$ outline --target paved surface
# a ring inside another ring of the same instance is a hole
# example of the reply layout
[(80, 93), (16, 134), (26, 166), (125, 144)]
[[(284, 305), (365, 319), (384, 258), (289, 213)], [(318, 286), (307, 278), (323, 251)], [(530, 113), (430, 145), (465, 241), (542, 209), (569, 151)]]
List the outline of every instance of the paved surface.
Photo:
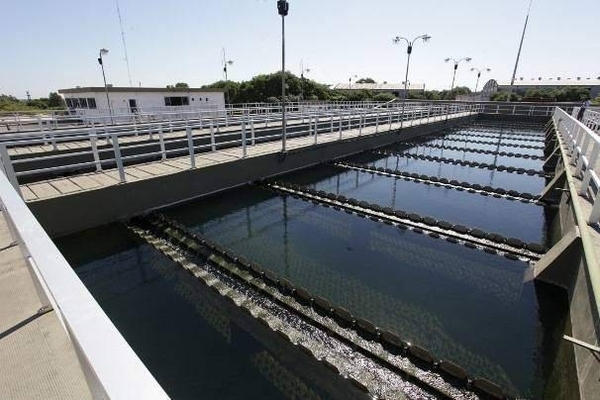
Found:
[(3, 212), (0, 212), (0, 399), (90, 399), (91, 394), (73, 347), (54, 311), (50, 310), (38, 315), (38, 310), (48, 303), (39, 296), (29, 269), (19, 247), (15, 244), (7, 225)]
[[(37, 201), (84, 191), (93, 190), (113, 185), (121, 184), (118, 171), (114, 168), (101, 171), (19, 185), (25, 201)], [(191, 168), (191, 157), (189, 156), (176, 157), (161, 161), (157, 161), (125, 167), (126, 181), (131, 182), (180, 172)], [(196, 154), (194, 158), (196, 168), (202, 168), (243, 158), (242, 147), (237, 147)], [(391, 123), (383, 122), (377, 128), (373, 126), (362, 129), (342, 130), (342, 140), (375, 134), (377, 129), (378, 133), (400, 129), (400, 122)], [(247, 146), (247, 157), (256, 157), (281, 151), (281, 141), (275, 141)], [(287, 139), (287, 149), (291, 150), (315, 145), (315, 135)], [(334, 132), (320, 133), (316, 139), (316, 143), (324, 143), (338, 141), (340, 137), (340, 133), (334, 129)], [(405, 123), (405, 127), (436, 122), (445, 120), (446, 116), (435, 117), (412, 120)], [(470, 115), (469, 111), (450, 115), (448, 119), (458, 118)]]

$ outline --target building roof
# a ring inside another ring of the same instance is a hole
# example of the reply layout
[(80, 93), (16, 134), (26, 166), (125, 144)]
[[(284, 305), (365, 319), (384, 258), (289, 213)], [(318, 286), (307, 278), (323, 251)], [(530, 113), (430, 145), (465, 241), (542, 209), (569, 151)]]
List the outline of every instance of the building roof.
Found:
[[(563, 78), (559, 79), (541, 79), (543, 80), (535, 79), (516, 79), (513, 86), (529, 86), (534, 87), (547, 86), (551, 87), (562, 86), (583, 86), (587, 87), (592, 86), (600, 86), (600, 79), (594, 78)], [(498, 82), (498, 87), (506, 87), (510, 86), (510, 81), (505, 82)]]
[[(169, 93), (214, 92), (224, 92), (224, 89), (220, 88), (168, 88), (164, 87), (160, 88), (156, 87), (118, 87), (108, 86), (108, 92), (126, 92), (130, 93), (151, 92)], [(99, 92), (104, 93), (106, 88), (102, 87), (80, 87), (64, 89), (60, 89), (58, 92), (62, 94), (80, 93)]]
[[(337, 83), (331, 86), (332, 89), (341, 90), (384, 90), (388, 91), (399, 90), (404, 90), (404, 83), (384, 83), (380, 84), (376, 83), (355, 83), (350, 85), (350, 87), (348, 83)], [(421, 83), (409, 83), (408, 90), (425, 90), (425, 84)]]

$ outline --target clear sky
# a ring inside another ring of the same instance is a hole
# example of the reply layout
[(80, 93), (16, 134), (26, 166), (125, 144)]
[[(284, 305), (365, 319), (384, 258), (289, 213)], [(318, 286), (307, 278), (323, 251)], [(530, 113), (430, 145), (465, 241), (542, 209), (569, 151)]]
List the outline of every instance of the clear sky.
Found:
[[(427, 88), (445, 89), (451, 85), (452, 66), (443, 62), (446, 57), (473, 57), (472, 63), (458, 67), (457, 85), (475, 86), (476, 75), (468, 69), (490, 67), (492, 72), (482, 77), (482, 83), (491, 77), (503, 82), (510, 79), (529, 0), (432, 0), (428, 1), (382, 0), (290, 0), (290, 13), (286, 20), (286, 69), (299, 75), (300, 59), (312, 70), (307, 76), (323, 83), (347, 82), (350, 76), (369, 76), (378, 81), (403, 82), (406, 62), (405, 46), (392, 45), (392, 38), (397, 35), (411, 38), (426, 33), (433, 37), (429, 43), (418, 43), (413, 52), (409, 82), (425, 82)], [(222, 79), (221, 53), (223, 46), (234, 63), (229, 70), (229, 79), (246, 80), (257, 74), (273, 72), (281, 68), (281, 20), (277, 13), (275, 0), (120, 0), (133, 85), (160, 87), (182, 81), (194, 87)], [(102, 76), (97, 60), (99, 48), (106, 47), (110, 52), (105, 57), (107, 80), (115, 86), (129, 86), (115, 0), (2, 0), (0, 33), (3, 38), (0, 68), (0, 92), (24, 98), (27, 90), (35, 97), (46, 96), (50, 91), (77, 86), (102, 86)], [(600, 6), (597, 0), (564, 1), (554, 0), (534, 0), (517, 77), (600, 77)]]

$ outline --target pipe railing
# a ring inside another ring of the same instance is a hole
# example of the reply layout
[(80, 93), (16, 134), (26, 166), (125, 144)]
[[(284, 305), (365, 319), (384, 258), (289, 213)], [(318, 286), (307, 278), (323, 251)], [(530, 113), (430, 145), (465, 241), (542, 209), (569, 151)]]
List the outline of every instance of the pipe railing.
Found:
[(125, 340), (86, 288), (13, 187), (5, 175), (0, 172), (0, 199), (3, 212), (10, 233), (20, 248), (30, 270), (32, 279), (36, 280), (47, 305), (53, 309), (74, 349), (94, 398), (128, 399), (132, 398), (155, 399), (168, 399), (167, 395)]
[[(120, 139), (132, 135), (131, 131), (116, 131), (108, 127), (104, 130), (92, 128), (78, 135), (54, 136), (51, 141), (55, 144), (63, 142), (84, 141), (89, 143), (89, 147), (73, 150), (63, 153), (34, 154), (30, 157), (19, 157), (11, 160), (8, 151), (9, 146), (24, 145), (24, 140), (0, 143), (0, 154), (6, 174), (18, 191), (20, 178), (88, 171), (100, 171), (105, 168), (118, 168), (121, 182), (126, 182), (125, 166), (133, 164), (188, 155), (193, 169), (195, 154), (233, 147), (243, 149), (240, 158), (246, 158), (248, 147), (264, 142), (281, 140), (281, 133), (276, 130), (273, 134), (268, 128), (269, 122), (259, 115), (247, 114), (235, 119), (237, 126), (230, 126), (235, 130), (218, 130), (215, 125), (189, 120), (182, 125), (185, 134), (168, 137), (164, 134), (173, 125), (162, 123), (150, 124), (143, 130), (138, 130), (136, 134), (147, 134), (152, 145), (159, 144), (153, 150), (143, 149), (149, 145), (148, 141), (121, 143)], [(346, 131), (358, 129), (359, 137), (368, 127), (374, 127), (374, 133), (398, 128), (397, 124), (400, 112), (400, 108), (356, 109), (350, 109), (313, 111), (302, 114), (292, 114), (292, 119), (296, 121), (287, 135), (291, 138), (306, 136), (314, 137), (314, 144), (318, 144), (320, 135), (327, 133), (335, 135), (335, 140), (344, 140)], [(407, 108), (402, 119), (406, 127), (427, 123), (436, 118), (464, 112), (475, 113), (476, 105), (430, 105), (417, 105)], [(54, 165), (48, 167), (27, 169), (22, 167), (16, 174), (14, 168), (33, 161)], [(28, 136), (29, 144), (39, 144), (49, 139), (39, 133), (37, 137)], [(76, 162), (69, 162), (69, 157), (84, 156)], [(126, 147), (129, 154), (124, 156), (121, 149)], [(192, 130), (204, 129), (194, 136)], [(105, 143), (111, 147), (100, 147), (99, 143)], [(277, 120), (270, 122), (272, 127)], [(90, 161), (81, 161), (82, 158)]]
[[(589, 216), (587, 217), (589, 223), (596, 223), (600, 222), (600, 199), (598, 196), (600, 193), (600, 182), (596, 170), (598, 167), (598, 157), (600, 154), (600, 137), (587, 126), (560, 108), (556, 108), (553, 115), (553, 122), (567, 147), (567, 153), (571, 158), (571, 162), (575, 167), (574, 175), (581, 180), (580, 194), (587, 197), (593, 202), (593, 206)], [(579, 110), (574, 110), (575, 115)]]

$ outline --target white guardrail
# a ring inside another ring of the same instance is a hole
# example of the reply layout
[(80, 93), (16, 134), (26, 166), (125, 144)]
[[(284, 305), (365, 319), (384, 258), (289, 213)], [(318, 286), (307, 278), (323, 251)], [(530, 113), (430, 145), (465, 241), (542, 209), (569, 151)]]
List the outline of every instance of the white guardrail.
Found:
[[(269, 141), (281, 141), (281, 131), (269, 132), (269, 128), (281, 127), (281, 114), (241, 113), (232, 117), (215, 115), (210, 118), (200, 116), (195, 119), (171, 120), (164, 122), (113, 126), (107, 125), (50, 131), (4, 134), (0, 136), (0, 157), (2, 166), (10, 182), (20, 191), (18, 182), (19, 178), (33, 175), (66, 173), (74, 171), (91, 170), (101, 171), (107, 165), (111, 168), (117, 167), (121, 182), (127, 181), (123, 165), (145, 162), (152, 158), (165, 160), (171, 157), (179, 157), (189, 154), (191, 167), (195, 168), (195, 155), (202, 152), (210, 152), (225, 147), (242, 147), (241, 159), (247, 156), (247, 147)], [(409, 104), (402, 115), (401, 108), (382, 103), (384, 107), (364, 109), (343, 109), (321, 110), (308, 109), (288, 114), (288, 138), (307, 136), (314, 137), (313, 145), (319, 144), (319, 136), (324, 133), (337, 134), (337, 140), (343, 140), (345, 131), (358, 128), (359, 136), (366, 127), (375, 127), (376, 133), (380, 129), (390, 129), (393, 123), (401, 123), (407, 126), (429, 122), (432, 118), (467, 112), (476, 114), (480, 108), (475, 104)], [(50, 152), (11, 159), (8, 149), (26, 146), (52, 145), (55, 151), (59, 143), (69, 142), (90, 143), (74, 152), (70, 150), (69, 157), (80, 156), (90, 161), (69, 162), (64, 154)], [(52, 166), (15, 172), (15, 167), (33, 160), (51, 162)], [(135, 142), (123, 143), (123, 137), (149, 135)], [(144, 150), (149, 141), (158, 144), (155, 151)], [(129, 154), (123, 155), (121, 149), (122, 144), (127, 146)], [(166, 135), (175, 131), (186, 132), (178, 135)], [(101, 143), (109, 144), (109, 148), (99, 148)], [(200, 134), (194, 134), (193, 130), (203, 130)]]
[(37, 279), (44, 293), (59, 319), (75, 350), (94, 398), (127, 399), (168, 399), (167, 395), (115, 327), (86, 288), (4, 175), (0, 172), (0, 199), (6, 220), (13, 238), (18, 244), (32, 272), (32, 278)]
[[(600, 152), (600, 137), (589, 127), (597, 127), (597, 120), (592, 119), (598, 117), (594, 115), (587, 119), (583, 119), (585, 124), (563, 110), (557, 107), (554, 112), (553, 117), (553, 121), (566, 145), (568, 154), (571, 158), (571, 162), (575, 167), (574, 175), (582, 180), (580, 191), (580, 195), (588, 197), (593, 203), (592, 210), (588, 218), (588, 223), (596, 223), (600, 222), (600, 183), (600, 179), (595, 171), (598, 167), (597, 163)], [(579, 108), (575, 108), (572, 114), (576, 116)], [(589, 109), (586, 113), (590, 113)]]

